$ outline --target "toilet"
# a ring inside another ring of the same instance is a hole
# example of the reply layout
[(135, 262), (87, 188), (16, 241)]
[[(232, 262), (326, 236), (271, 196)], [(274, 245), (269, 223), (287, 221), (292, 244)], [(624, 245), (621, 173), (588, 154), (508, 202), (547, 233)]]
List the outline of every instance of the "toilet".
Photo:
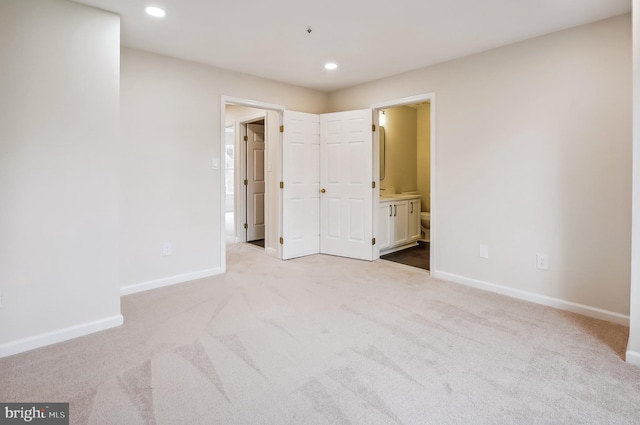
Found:
[(428, 212), (421, 212), (420, 215), (421, 225), (421, 229), (425, 236), (424, 235), (424, 240), (428, 242), (430, 241), (430, 213)]

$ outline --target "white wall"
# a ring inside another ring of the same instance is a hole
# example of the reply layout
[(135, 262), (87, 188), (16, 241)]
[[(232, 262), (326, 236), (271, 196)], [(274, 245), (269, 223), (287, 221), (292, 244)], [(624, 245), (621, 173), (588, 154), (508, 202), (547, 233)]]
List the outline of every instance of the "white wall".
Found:
[(631, 363), (640, 366), (640, 114), (640, 0), (633, 0), (633, 122), (633, 211), (632, 256), (631, 292), (630, 309), (630, 333), (627, 351), (626, 360)]
[[(625, 323), (629, 312), (631, 207), (631, 19), (626, 15), (522, 42), (435, 66), (332, 93), (330, 101), (331, 110), (346, 110), (366, 107), (372, 104), (432, 92), (436, 93), (436, 196), (434, 224), (436, 261), (433, 275)], [(535, 268), (536, 253), (549, 254), (549, 271), (540, 271)], [(481, 259), (478, 255), (480, 243), (489, 245), (490, 259)]]
[(119, 16), (62, 0), (1, 0), (0, 7), (0, 286), (4, 303), (0, 310), (0, 357), (114, 326), (122, 323), (119, 300), (117, 131), (119, 86)]
[[(220, 229), (221, 217), (220, 195), (222, 170), (212, 170), (211, 161), (214, 156), (220, 157), (221, 147), (220, 108), (222, 95), (284, 105), (289, 109), (317, 113), (326, 112), (328, 94), (133, 49), (123, 48), (121, 75), (121, 130), (122, 134), (121, 201), (121, 283), (123, 293), (129, 293), (221, 272), (221, 241), (224, 237), (224, 229)], [(162, 256), (162, 245), (166, 240), (173, 243), (172, 256)]]

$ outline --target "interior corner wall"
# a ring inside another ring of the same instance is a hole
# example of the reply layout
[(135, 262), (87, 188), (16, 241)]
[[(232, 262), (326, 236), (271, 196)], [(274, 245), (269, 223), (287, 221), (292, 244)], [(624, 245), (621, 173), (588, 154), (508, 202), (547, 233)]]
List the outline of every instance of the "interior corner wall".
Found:
[(385, 178), (381, 181), (380, 186), (389, 193), (398, 193), (417, 190), (417, 164), (416, 160), (417, 146), (417, 133), (416, 108), (402, 106), (385, 109), (386, 118), (385, 131)]
[[(425, 93), (435, 93), (436, 122), (435, 201), (432, 209), (436, 276), (521, 297), (624, 323), (628, 321), (631, 253), (631, 67), (631, 20), (628, 14), (525, 41), (467, 57), (332, 93), (329, 101), (332, 110), (348, 110)], [(536, 269), (536, 253), (548, 254), (548, 271)], [(478, 258), (479, 244), (489, 245), (490, 258)]]
[(640, 0), (633, 0), (633, 122), (633, 206), (631, 284), (630, 307), (630, 320), (629, 339), (627, 348), (626, 361), (640, 367)]
[[(218, 273), (223, 270), (221, 247), (224, 230), (221, 226), (221, 186), (222, 170), (212, 170), (212, 158), (221, 156), (221, 96), (227, 96), (283, 105), (288, 109), (317, 113), (327, 112), (328, 94), (182, 60), (124, 47), (122, 51), (121, 84), (121, 292), (125, 294), (181, 282)], [(162, 256), (163, 242), (172, 242), (172, 255)]]
[(119, 285), (118, 231), (118, 207), (119, 197), (117, 143), (119, 96), (119, 69), (120, 21), (117, 15), (64, 0), (3, 0), (0, 5), (0, 222), (0, 288), (3, 304), (0, 308), (0, 356), (6, 356), (121, 324)]
[(430, 122), (431, 118), (430, 113), (430, 104), (427, 103), (417, 108), (417, 190), (421, 197), (421, 211), (430, 211), (431, 158), (431, 148), (430, 143), (431, 131)]

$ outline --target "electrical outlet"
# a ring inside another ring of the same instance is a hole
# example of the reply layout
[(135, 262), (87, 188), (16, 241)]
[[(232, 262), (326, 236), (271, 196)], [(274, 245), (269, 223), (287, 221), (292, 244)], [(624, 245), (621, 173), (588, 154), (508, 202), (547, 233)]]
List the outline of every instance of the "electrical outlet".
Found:
[(164, 242), (163, 247), (163, 256), (167, 256), (172, 254), (172, 246), (171, 242)]
[(536, 265), (537, 269), (544, 270), (548, 270), (548, 256), (545, 254), (537, 254), (536, 259)]
[(480, 245), (479, 250), (479, 257), (482, 258), (489, 258), (489, 249), (488, 245)]

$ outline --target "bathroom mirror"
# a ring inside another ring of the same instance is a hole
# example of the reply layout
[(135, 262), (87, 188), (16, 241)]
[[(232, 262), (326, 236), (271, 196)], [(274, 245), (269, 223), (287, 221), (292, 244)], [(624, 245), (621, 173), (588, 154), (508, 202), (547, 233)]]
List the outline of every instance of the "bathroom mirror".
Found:
[(379, 129), (379, 145), (380, 155), (379, 153), (380, 162), (379, 179), (384, 181), (385, 175), (385, 131), (384, 127), (380, 126)]

